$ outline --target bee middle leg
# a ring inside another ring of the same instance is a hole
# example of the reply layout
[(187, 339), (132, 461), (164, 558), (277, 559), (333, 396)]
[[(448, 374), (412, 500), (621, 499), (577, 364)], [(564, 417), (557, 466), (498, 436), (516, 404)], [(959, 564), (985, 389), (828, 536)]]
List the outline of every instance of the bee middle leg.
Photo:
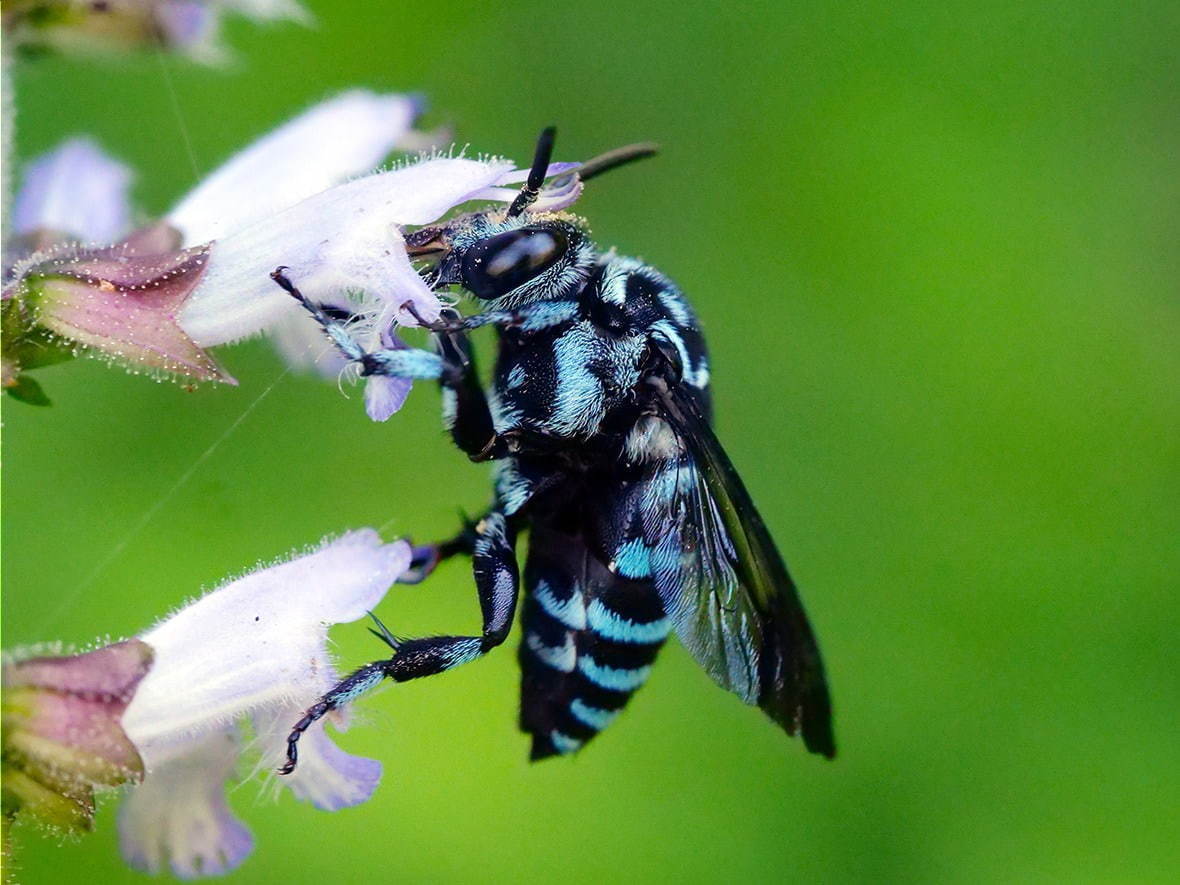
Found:
[(513, 620), (519, 587), (519, 571), (515, 554), (515, 531), (503, 512), (494, 509), (476, 525), (476, 537), (472, 545), (473, 571), (482, 614), (483, 628), (480, 636), (440, 636), (418, 639), (399, 639), (383, 628), (379, 635), (395, 651), (391, 658), (365, 665), (344, 679), (312, 705), (294, 726), (287, 740), (286, 761), (278, 772), (288, 774), (295, 770), (298, 759), (298, 743), (303, 733), (315, 722), (330, 712), (366, 693), (387, 678), (400, 682), (436, 674), (480, 657), (506, 640)]

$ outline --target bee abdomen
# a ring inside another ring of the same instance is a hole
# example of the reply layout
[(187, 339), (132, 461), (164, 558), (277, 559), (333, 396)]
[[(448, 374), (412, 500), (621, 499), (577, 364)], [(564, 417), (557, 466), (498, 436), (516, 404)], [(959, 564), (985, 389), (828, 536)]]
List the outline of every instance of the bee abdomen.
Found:
[(532, 759), (578, 751), (617, 718), (634, 692), (646, 682), (659, 650), (671, 629), (658, 595), (649, 584), (619, 578), (598, 564), (589, 571), (595, 579), (587, 583), (569, 581), (563, 586), (551, 577), (532, 582), (524, 610), (524, 640), (521, 647), (522, 681), (521, 728), (533, 736)]

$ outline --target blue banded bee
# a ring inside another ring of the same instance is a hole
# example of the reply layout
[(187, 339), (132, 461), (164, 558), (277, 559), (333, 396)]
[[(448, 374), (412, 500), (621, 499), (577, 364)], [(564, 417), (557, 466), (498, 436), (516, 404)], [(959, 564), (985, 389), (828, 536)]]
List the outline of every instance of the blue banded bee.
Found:
[[(283, 774), (295, 770), (299, 737), (314, 721), (389, 677), (399, 682), (433, 674), (479, 658), (508, 638), (521, 586), (515, 548), (518, 532), (531, 533), (523, 577), (520, 727), (531, 736), (533, 760), (576, 751), (612, 722), (646, 679), (666, 637), (673, 631), (716, 683), (761, 708), (790, 735), (800, 734), (808, 750), (831, 758), (835, 751), (828, 690), (816, 641), (789, 573), (748, 493), (710, 426), (709, 365), (702, 333), (692, 308), (669, 278), (637, 260), (598, 251), (579, 221), (566, 213), (530, 213), (545, 180), (555, 134), (549, 128), (540, 137), (528, 180), (509, 208), (464, 215), (407, 235), (409, 253), (434, 262), (424, 273), (434, 289), (456, 285), (486, 305), (486, 312), (465, 318), (448, 311), (433, 325), (436, 352), (408, 349), (364, 351), (343, 323), (301, 293), (279, 269), (271, 276), (309, 311), (362, 374), (439, 379), (452, 440), (474, 460), (496, 463), (494, 502), (488, 512), (447, 543), (414, 549), (417, 579), (451, 554), (470, 554), (483, 621), (482, 635), (399, 639), (379, 623), (373, 632), (393, 649), (392, 657), (362, 667), (321, 698), (292, 729)], [(492, 390), (484, 394), (466, 332), (483, 325), (497, 326), (499, 349)], [(577, 171), (583, 180), (653, 151), (646, 145), (605, 154)]]

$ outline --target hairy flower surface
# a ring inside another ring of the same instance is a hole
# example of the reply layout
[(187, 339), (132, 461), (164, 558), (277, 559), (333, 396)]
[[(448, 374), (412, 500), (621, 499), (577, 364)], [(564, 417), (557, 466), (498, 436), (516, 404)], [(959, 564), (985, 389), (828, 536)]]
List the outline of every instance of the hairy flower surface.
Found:
[[(270, 280), (269, 272), (282, 265), (288, 278), (310, 299), (357, 315), (357, 339), (368, 348), (397, 346), (394, 325), (418, 326), (416, 314), (427, 322), (438, 318), (441, 305), (435, 293), (427, 286), (405, 252), (403, 227), (434, 223), (457, 207), (473, 202), (510, 202), (518, 191), (508, 186), (524, 180), (528, 173), (507, 160), (433, 157), (335, 186), (227, 236), (212, 244), (208, 272), (182, 313), (181, 322), (198, 344), (221, 342), (283, 325), (282, 350), (297, 363), (329, 354), (324, 368), (330, 372), (343, 368), (316, 323)], [(370, 378), (366, 390), (366, 407), (373, 420), (385, 420), (402, 404), (411, 384), (407, 379)], [(564, 185), (545, 193), (537, 205), (541, 211), (566, 207), (581, 193), (576, 177), (569, 176)], [(549, 176), (566, 176), (578, 167), (576, 163), (551, 164)]]
[(234, 383), (202, 348), (195, 344), (178, 321), (179, 310), (202, 279), (208, 256), (208, 247), (162, 250), (152, 242), (176, 240), (166, 228), (157, 228), (111, 248), (70, 250), (66, 257), (48, 257), (30, 268), (23, 291), (25, 304), (35, 309), (37, 326), (74, 346), (88, 347), (106, 356), (140, 368), (159, 370), (200, 380), (216, 379)]
[[(193, 601), (137, 638), (75, 656), (4, 661), (4, 814), (28, 816), (67, 830), (88, 829), (94, 812), (93, 790), (134, 782), (119, 811), (120, 849), (130, 865), (148, 872), (168, 871), (185, 878), (224, 873), (238, 866), (252, 851), (252, 835), (228, 808), (226, 788), (241, 773), (243, 753), (249, 752), (256, 768), (274, 770), (283, 759), (288, 731), (304, 710), (339, 680), (327, 646), (329, 625), (362, 619), (410, 564), (411, 551), (407, 542), (382, 543), (375, 530), (357, 530), (288, 560), (257, 569)], [(381, 777), (381, 763), (341, 751), (318, 722), (303, 737), (300, 767), (280, 784), (321, 810), (336, 810), (367, 801)], [(343, 730), (345, 718), (335, 715), (333, 725)]]
[(17, 264), (7, 269), (4, 296), (4, 385), (17, 388), (24, 370), (60, 360), (82, 350), (123, 363), (129, 368), (178, 374), (195, 380), (233, 380), (218, 367), (204, 349), (259, 330), (254, 328), (238, 333), (231, 323), (223, 327), (235, 333), (221, 340), (204, 335), (199, 343), (185, 326), (182, 310), (204, 277), (209, 240), (267, 217), (342, 180), (372, 170), (400, 143), (416, 141), (412, 126), (419, 104), (412, 98), (353, 90), (318, 104), (233, 157), (180, 200), (164, 222), (130, 233), (129, 171), (87, 139), (73, 139), (30, 164), (15, 205), (14, 230), (6, 255)]
[[(144, 781), (132, 789), (119, 812), (120, 843), (127, 861), (138, 868), (153, 872), (167, 868), (182, 877), (220, 873), (236, 867), (250, 852), (252, 841), (246, 828), (231, 814), (225, 799), (225, 786), (247, 741), (240, 727), (248, 721), (266, 767), (273, 769), (283, 757), (285, 732), (310, 704), (339, 680), (327, 648), (327, 626), (363, 618), (410, 563), (410, 547), (404, 542), (383, 544), (374, 530), (355, 531), (297, 558), (247, 574), (198, 599), (140, 636), (155, 654), (155, 663), (123, 715), (123, 728), (143, 758)], [(335, 810), (367, 800), (380, 779), (381, 763), (344, 753), (318, 728), (297, 772), (281, 782), (297, 796), (324, 810)]]

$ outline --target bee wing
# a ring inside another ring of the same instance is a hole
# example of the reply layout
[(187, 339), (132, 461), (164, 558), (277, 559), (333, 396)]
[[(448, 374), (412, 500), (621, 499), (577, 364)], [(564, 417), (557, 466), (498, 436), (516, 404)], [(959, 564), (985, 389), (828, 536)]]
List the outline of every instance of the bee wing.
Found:
[(795, 586), (783, 560), (738, 473), (708, 423), (683, 387), (670, 389), (663, 400), (663, 416), (678, 436), (685, 454), (671, 470), (674, 478), (665, 480), (664, 508), (648, 508), (643, 532), (650, 547), (653, 578), (685, 646), (719, 684), (760, 707), (790, 734), (801, 733), (808, 750), (830, 757), (835, 755), (829, 695), (819, 649)]

